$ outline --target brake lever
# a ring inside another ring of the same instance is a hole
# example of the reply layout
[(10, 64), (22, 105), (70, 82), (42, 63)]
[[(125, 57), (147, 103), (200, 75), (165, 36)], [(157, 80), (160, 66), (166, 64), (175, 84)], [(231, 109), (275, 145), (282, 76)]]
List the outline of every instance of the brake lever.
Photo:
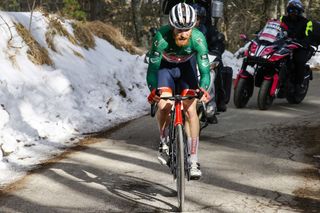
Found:
[[(152, 103), (151, 106), (151, 112), (150, 113), (151, 117), (154, 117), (158, 108), (157, 105), (157, 103)], [(159, 96), (162, 94), (160, 94), (160, 90), (158, 88), (155, 93), (158, 97)]]
[(197, 97), (199, 100), (203, 97), (204, 93), (204, 92), (199, 89), (199, 92), (197, 92)]
[(156, 113), (157, 109), (158, 108), (156, 103), (152, 103), (151, 106), (151, 112), (150, 113), (151, 117), (154, 117)]

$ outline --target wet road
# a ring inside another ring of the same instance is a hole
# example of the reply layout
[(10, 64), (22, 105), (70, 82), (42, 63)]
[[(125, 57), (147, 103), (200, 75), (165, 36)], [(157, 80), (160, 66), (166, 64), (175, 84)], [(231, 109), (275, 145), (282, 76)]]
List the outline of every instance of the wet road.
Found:
[[(194, 181), (186, 183), (186, 210), (194, 212), (320, 212), (320, 176), (319, 172), (320, 156), (320, 74), (316, 73), (310, 91), (305, 101), (299, 105), (290, 105), (284, 100), (276, 100), (272, 108), (267, 111), (258, 111), (256, 104), (256, 96), (253, 97), (247, 108), (239, 110), (234, 108), (231, 102), (227, 112), (219, 115), (219, 124), (210, 126), (203, 131), (200, 144), (200, 159), (203, 176), (199, 181)], [(175, 184), (166, 167), (160, 166), (156, 159), (157, 141), (157, 133), (155, 121), (146, 116), (129, 123), (113, 131), (88, 140), (74, 152), (57, 162), (49, 164), (38, 170), (13, 186), (9, 192), (4, 194), (0, 198), (0, 212), (167, 212), (176, 211), (176, 201)]]

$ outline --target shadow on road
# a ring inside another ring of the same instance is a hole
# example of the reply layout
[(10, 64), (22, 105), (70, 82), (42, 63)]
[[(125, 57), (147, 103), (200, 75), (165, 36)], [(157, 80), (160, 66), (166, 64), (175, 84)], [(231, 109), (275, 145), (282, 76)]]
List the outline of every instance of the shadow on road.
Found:
[[(176, 207), (169, 203), (157, 198), (157, 196), (172, 197), (176, 196), (176, 192), (165, 186), (139, 178), (127, 175), (118, 174), (107, 170), (102, 170), (81, 164), (69, 163), (57, 163), (50, 167), (44, 174), (47, 178), (65, 186), (73, 191), (80, 196), (89, 197), (94, 200), (103, 200), (104, 203), (113, 206), (121, 211), (125, 210), (131, 212), (138, 210), (151, 212), (158, 211), (177, 211)], [(19, 212), (23, 212), (27, 210), (35, 209), (39, 212), (57, 212), (61, 211), (66, 212), (77, 210), (85, 211), (86, 207), (73, 208), (65, 207), (65, 208), (58, 205), (54, 206), (46, 206), (21, 198), (16, 195), (7, 195), (0, 200), (0, 205), (2, 210), (10, 210)], [(85, 184), (99, 184), (99, 189), (90, 187)], [(161, 203), (161, 206), (166, 206), (166, 208), (160, 208), (151, 204), (153, 203), (157, 204)], [(50, 192), (47, 192), (46, 196), (51, 197)], [(80, 202), (78, 206), (83, 206)], [(61, 195), (62, 199), (65, 195)], [(114, 211), (114, 209), (110, 209), (110, 211)], [(57, 200), (52, 201), (57, 203)], [(73, 196), (71, 194), (67, 196)]]

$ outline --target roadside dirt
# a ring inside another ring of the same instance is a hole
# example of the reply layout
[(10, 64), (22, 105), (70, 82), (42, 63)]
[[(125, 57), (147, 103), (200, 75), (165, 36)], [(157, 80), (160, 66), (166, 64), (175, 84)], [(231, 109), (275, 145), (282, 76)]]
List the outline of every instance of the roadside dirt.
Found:
[[(305, 151), (305, 161), (315, 166), (308, 169), (301, 171), (301, 175), (303, 175), (305, 179), (304, 186), (296, 190), (294, 193), (297, 197), (296, 201), (299, 208), (303, 209), (307, 212), (319, 212), (320, 210), (319, 204), (320, 200), (320, 126), (307, 126), (300, 128), (297, 134), (296, 139), (303, 147)], [(306, 200), (312, 201), (307, 203)]]
[[(303, 210), (303, 212), (320, 212), (320, 205), (319, 207), (320, 200), (320, 127), (319, 123), (317, 119), (306, 121), (299, 121), (294, 125), (289, 125), (286, 127), (279, 128), (279, 126), (273, 128), (272, 131), (276, 133), (274, 136), (279, 137), (278, 139), (273, 138), (275, 143), (278, 144), (275, 146), (289, 146), (288, 152), (291, 156), (288, 158), (294, 161), (300, 161), (306, 164), (311, 165), (307, 168), (299, 171), (299, 176), (303, 177), (304, 181), (303, 185), (292, 193), (295, 195), (294, 201), (297, 203), (290, 203), (289, 206), (295, 209)], [(303, 152), (298, 154), (295, 150), (300, 150)]]

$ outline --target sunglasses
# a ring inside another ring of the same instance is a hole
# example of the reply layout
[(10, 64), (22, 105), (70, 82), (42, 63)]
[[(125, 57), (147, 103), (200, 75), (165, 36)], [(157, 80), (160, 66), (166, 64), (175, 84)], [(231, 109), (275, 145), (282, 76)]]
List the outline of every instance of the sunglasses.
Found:
[(176, 32), (179, 33), (186, 32), (192, 29), (176, 29)]

